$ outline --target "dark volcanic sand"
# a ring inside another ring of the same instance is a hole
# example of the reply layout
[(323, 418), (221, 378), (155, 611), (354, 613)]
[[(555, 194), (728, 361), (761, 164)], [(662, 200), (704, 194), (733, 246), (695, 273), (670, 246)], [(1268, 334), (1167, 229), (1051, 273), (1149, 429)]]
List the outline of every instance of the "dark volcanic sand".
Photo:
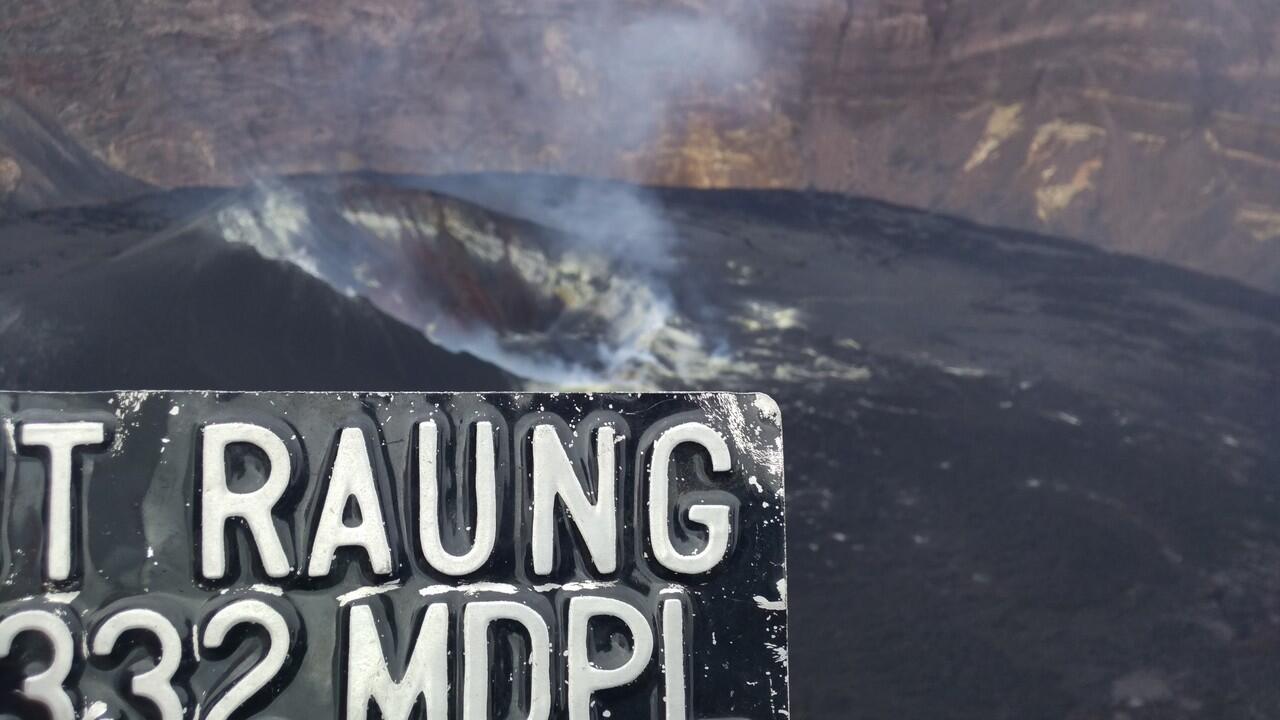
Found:
[[(590, 367), (596, 386), (766, 390), (782, 404), (787, 445), (792, 697), (796, 718), (1280, 717), (1280, 381), (1280, 299), (1232, 284), (1062, 241), (995, 230), (870, 202), (789, 192), (663, 191), (642, 200), (664, 237), (580, 238), (460, 206), (421, 188), (443, 188), (551, 225), (574, 224), (557, 199), (615, 188), (544, 177), (507, 176), (423, 181), (388, 178), (296, 179), (281, 187), (308, 219), (299, 232), (360, 244), (379, 220), (406, 223), (389, 247), (414, 249), (378, 265), (346, 296), (326, 271), (305, 271), (307, 253), (266, 260), (250, 245), (226, 242), (228, 208), (261, 207), (264, 191), (183, 190), (105, 209), (49, 211), (0, 223), (0, 385), (10, 389), (499, 389), (564, 385), (563, 374), (544, 370), (558, 359)], [(520, 287), (511, 248), (542, 248), (556, 264), (587, 256), (670, 304), (662, 330), (591, 354), (613, 286)], [(463, 332), (436, 343), (402, 321), (461, 315), (533, 364), (523, 370)], [(464, 208), (466, 228), (504, 237), (506, 259), (477, 255), (476, 245), (428, 238), (443, 208)], [(628, 362), (608, 363), (632, 342), (642, 351)]]

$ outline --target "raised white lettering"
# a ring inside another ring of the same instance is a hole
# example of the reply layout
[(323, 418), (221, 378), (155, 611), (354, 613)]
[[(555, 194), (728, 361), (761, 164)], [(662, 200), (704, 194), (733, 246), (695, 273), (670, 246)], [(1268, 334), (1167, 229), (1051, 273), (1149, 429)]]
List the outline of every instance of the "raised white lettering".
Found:
[[(322, 577), (330, 572), (336, 551), (340, 547), (360, 547), (365, 550), (374, 573), (384, 575), (392, 572), (392, 561), (390, 544), (375, 484), (375, 480), (364, 433), (359, 428), (346, 428), (341, 433), (311, 553), (308, 572), (311, 577)], [(360, 517), (358, 524), (351, 526), (344, 522), (344, 512), (350, 501), (354, 501)]]
[(283, 667), (289, 656), (289, 630), (287, 622), (279, 612), (263, 601), (254, 599), (244, 599), (234, 601), (218, 610), (208, 621), (204, 629), (203, 644), (206, 648), (220, 648), (225, 641), (231, 629), (241, 624), (257, 624), (268, 631), (268, 646), (265, 655), (247, 672), (223, 692), (201, 720), (228, 720), (246, 702), (269, 683)]
[(596, 503), (590, 503), (582, 481), (567, 454), (554, 427), (544, 424), (534, 428), (532, 440), (533, 510), (532, 549), (534, 573), (545, 575), (552, 573), (555, 544), (555, 527), (554, 516), (557, 498), (561, 499), (585, 543), (596, 568), (600, 573), (613, 573), (617, 568), (617, 521), (615, 449), (616, 433), (612, 427), (603, 426), (596, 432), (597, 448)]
[(69, 579), (72, 565), (72, 498), (73, 450), (77, 447), (101, 444), (105, 439), (105, 426), (99, 422), (67, 422), (63, 423), (25, 423), (21, 425), (19, 442), (23, 445), (48, 448), (49, 453), (47, 489), (48, 506), (46, 573), (48, 580), (61, 581)]
[(675, 426), (662, 433), (654, 443), (649, 476), (649, 490), (648, 507), (650, 540), (657, 561), (669, 570), (685, 574), (701, 574), (713, 569), (725, 556), (730, 538), (729, 507), (721, 505), (696, 505), (688, 509), (689, 519), (706, 527), (708, 534), (707, 544), (701, 551), (687, 555), (680, 553), (671, 542), (670, 481), (670, 467), (672, 455), (677, 446), (684, 443), (699, 444), (709, 452), (714, 472), (723, 472), (731, 469), (731, 457), (727, 443), (721, 434), (705, 424), (692, 422)]
[(159, 643), (160, 653), (153, 668), (132, 678), (130, 686), (133, 694), (152, 701), (158, 709), (162, 720), (183, 720), (184, 707), (172, 684), (174, 675), (180, 665), (183, 651), (181, 639), (176, 628), (161, 613), (145, 609), (127, 609), (112, 615), (97, 628), (91, 647), (93, 655), (106, 656), (111, 654), (120, 636), (127, 631), (144, 630), (154, 636)]
[(445, 720), (448, 712), (447, 694), (448, 690), (448, 608), (444, 603), (435, 603), (428, 607), (415, 643), (410, 649), (409, 659), (399, 682), (391, 677), (371, 609), (366, 605), (352, 606), (349, 618), (348, 653), (346, 669), (345, 720), (367, 720), (370, 703), (376, 704), (383, 720), (408, 720), (419, 697), (425, 698), (427, 720)]
[[(274, 578), (286, 577), (292, 570), (272, 519), (272, 509), (286, 491), (291, 472), (291, 461), (285, 444), (275, 433), (261, 426), (245, 423), (223, 423), (207, 425), (202, 431), (201, 528), (201, 572), (206, 579), (220, 579), (226, 574), (225, 524), (233, 517), (241, 518), (247, 524), (267, 574)], [(226, 468), (226, 453), (228, 446), (236, 443), (253, 445), (266, 455), (269, 463), (268, 478), (259, 489), (249, 492), (233, 492), (229, 489)]]
[[(650, 661), (654, 644), (653, 632), (644, 615), (628, 603), (611, 598), (594, 596), (571, 597), (568, 614), (568, 720), (592, 720), (591, 697), (596, 691), (625, 685), (638, 678)], [(632, 637), (631, 655), (623, 664), (615, 668), (605, 669), (594, 664), (590, 658), (589, 628), (593, 618), (609, 616), (622, 620)]]
[(484, 420), (476, 423), (475, 464), (475, 532), (471, 548), (463, 555), (454, 555), (445, 549), (442, 541), (439, 514), (440, 493), (439, 488), (439, 448), (438, 429), (434, 421), (425, 421), (418, 425), (419, 536), (425, 558), (432, 568), (451, 576), (463, 576), (479, 570), (488, 560), (495, 545), (497, 528), (496, 461), (493, 424)]
[(529, 660), (528, 664), (530, 688), (528, 720), (545, 720), (549, 717), (551, 702), (549, 629), (543, 618), (529, 606), (513, 601), (487, 601), (467, 603), (464, 613), (464, 669), (463, 720), (489, 720), (489, 670), (490, 664), (488, 634), (490, 625), (496, 620), (508, 620), (517, 622), (524, 627), (530, 638)]
[(53, 720), (74, 720), (75, 712), (71, 700), (63, 686), (72, 667), (75, 653), (75, 644), (71, 633), (65, 622), (52, 612), (40, 610), (29, 610), (16, 613), (0, 621), (0, 658), (7, 657), (17, 636), (25, 632), (37, 633), (52, 647), (52, 653), (48, 667), (43, 671), (24, 679), (21, 688), (25, 697), (44, 706)]

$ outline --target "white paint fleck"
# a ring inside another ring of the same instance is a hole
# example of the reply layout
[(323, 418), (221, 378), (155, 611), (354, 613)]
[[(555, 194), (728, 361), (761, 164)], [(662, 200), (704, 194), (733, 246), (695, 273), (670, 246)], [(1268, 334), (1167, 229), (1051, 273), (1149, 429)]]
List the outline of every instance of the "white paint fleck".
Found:
[(362, 587), (338, 596), (336, 599), (340, 606), (345, 606), (355, 601), (378, 595), (400, 588), (401, 586), (400, 581), (391, 581), (381, 585)]
[(776, 661), (785, 668), (789, 666), (788, 650), (786, 646), (772, 643), (766, 642), (765, 647), (769, 649), (773, 654)]
[(754, 404), (760, 414), (761, 419), (781, 428), (781, 411), (776, 401), (769, 395), (762, 393), (756, 393), (754, 399)]
[(13, 455), (17, 455), (18, 451), (16, 445), (16, 431), (15, 424), (12, 419), (6, 417), (3, 421), (4, 440), (9, 452)]
[(775, 611), (785, 611), (787, 608), (787, 592), (786, 579), (778, 580), (776, 587), (780, 598), (776, 600), (771, 600), (759, 595), (752, 597), (758, 607), (764, 610)]
[(139, 411), (143, 403), (150, 397), (151, 393), (147, 391), (126, 391), (115, 393), (116, 408), (114, 414), (117, 420), (117, 424), (109, 451), (112, 456), (118, 456), (122, 450), (126, 438), (130, 430), (138, 426), (139, 421), (135, 419), (130, 422), (130, 417)]
[(561, 584), (557, 583), (551, 583), (534, 586), (533, 589), (538, 592), (546, 592), (554, 590), (560, 590), (571, 592), (600, 589), (614, 587), (618, 584), (616, 581), (575, 581)]
[(488, 582), (479, 582), (457, 586), (437, 585), (429, 586), (418, 591), (424, 597), (442, 595), (455, 592), (471, 595), (483, 592), (491, 592), (505, 594), (516, 594), (519, 590), (511, 584)]

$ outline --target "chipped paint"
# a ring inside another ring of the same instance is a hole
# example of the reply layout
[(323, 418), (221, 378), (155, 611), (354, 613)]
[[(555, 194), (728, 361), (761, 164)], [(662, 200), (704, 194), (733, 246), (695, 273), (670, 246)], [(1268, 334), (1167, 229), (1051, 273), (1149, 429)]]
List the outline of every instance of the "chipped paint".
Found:
[(774, 425), (781, 428), (781, 411), (776, 401), (768, 395), (763, 393), (756, 393), (754, 397), (754, 404), (760, 414), (761, 419)]
[(480, 593), (495, 593), (513, 595), (518, 592), (518, 588), (511, 584), (491, 582), (478, 582), (454, 586), (446, 585), (432, 585), (419, 590), (419, 594), (424, 597), (443, 595), (454, 593), (459, 593), (467, 595), (472, 595)]
[(131, 417), (139, 412), (144, 402), (150, 397), (151, 393), (146, 391), (124, 391), (115, 394), (115, 415), (117, 422), (112, 439), (110, 450), (111, 455), (117, 455), (121, 452), (129, 431), (138, 425), (138, 419)]
[(361, 587), (349, 592), (337, 596), (336, 600), (340, 606), (345, 606), (362, 599), (379, 595), (401, 588), (402, 584), (398, 581), (391, 581), (382, 585)]
[(10, 454), (16, 456), (18, 453), (16, 442), (16, 425), (11, 418), (6, 417), (0, 424), (3, 430), (5, 446)]
[[(748, 454), (754, 462), (767, 469), (772, 478), (781, 478), (783, 469), (782, 440), (780, 434), (776, 435), (776, 443), (765, 443), (749, 431), (756, 425), (748, 422), (737, 396), (725, 394), (707, 394), (702, 396), (702, 404), (708, 415), (719, 421), (729, 433), (734, 444), (739, 450)], [(774, 491), (781, 494), (781, 486)]]
[(776, 601), (758, 595), (753, 597), (754, 602), (763, 610), (774, 611), (785, 611), (787, 608), (787, 592), (786, 579), (777, 581), (777, 589), (779, 597)]
[(533, 586), (533, 589), (538, 592), (547, 592), (555, 590), (561, 590), (567, 592), (576, 592), (602, 589), (615, 587), (619, 584), (615, 581), (575, 581), (564, 583), (551, 583)]

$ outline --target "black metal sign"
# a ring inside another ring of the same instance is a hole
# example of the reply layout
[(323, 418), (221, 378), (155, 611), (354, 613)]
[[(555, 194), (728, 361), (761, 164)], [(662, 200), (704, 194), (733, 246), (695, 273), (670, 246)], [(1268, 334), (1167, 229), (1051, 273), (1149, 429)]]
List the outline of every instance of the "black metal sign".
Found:
[(778, 408), (768, 396), (748, 394), (441, 394), (128, 392), (85, 394), (0, 393), (4, 446), (0, 477), (0, 718), (145, 718), (219, 720), (255, 717), (366, 720), (529, 718), (779, 718), (787, 715), (786, 616), (781, 429)]

